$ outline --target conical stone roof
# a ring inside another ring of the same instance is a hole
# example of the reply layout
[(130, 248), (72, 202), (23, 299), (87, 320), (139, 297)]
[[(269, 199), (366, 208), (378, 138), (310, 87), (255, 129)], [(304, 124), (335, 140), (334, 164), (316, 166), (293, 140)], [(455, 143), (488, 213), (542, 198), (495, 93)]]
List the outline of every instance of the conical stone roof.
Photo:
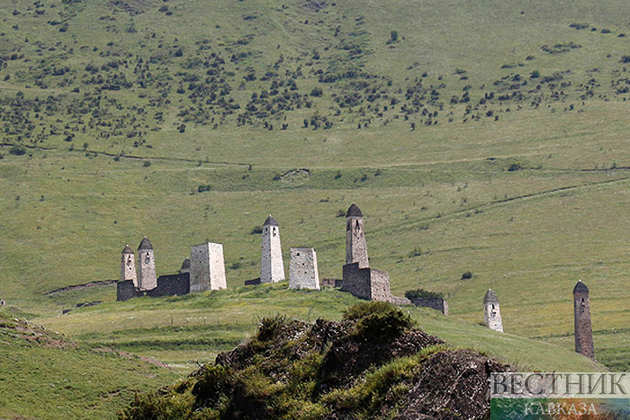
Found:
[(270, 215), (269, 216), (265, 221), (263, 225), (264, 226), (269, 226), (267, 225), (274, 226), (279, 226), (276, 220)]
[(123, 249), (122, 254), (133, 254), (134, 252), (130, 247), (129, 245), (125, 245), (127, 246)]
[(498, 297), (495, 292), (490, 289), (486, 292), (486, 293), (484, 297), (484, 304), (490, 303), (493, 304), (497, 304), (500, 302), (499, 301)]
[(143, 240), (141, 242), (138, 248), (138, 250), (146, 250), (150, 249), (151, 250), (153, 249), (152, 245), (147, 237), (145, 236)]
[(349, 208), (347, 212), (346, 217), (362, 217), (363, 216), (361, 211), (357, 205), (353, 203)]
[(589, 292), (589, 290), (587, 286), (580, 280), (579, 280), (577, 284), (575, 286), (573, 290), (573, 294), (579, 293), (583, 293), (588, 294)]

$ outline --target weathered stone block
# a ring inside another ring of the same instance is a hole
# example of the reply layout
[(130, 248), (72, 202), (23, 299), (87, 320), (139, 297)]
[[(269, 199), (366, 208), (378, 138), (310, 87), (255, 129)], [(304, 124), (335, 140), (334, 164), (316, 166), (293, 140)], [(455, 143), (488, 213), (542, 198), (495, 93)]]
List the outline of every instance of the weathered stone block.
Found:
[(448, 315), (448, 302), (444, 298), (438, 297), (428, 297), (424, 298), (417, 298), (411, 299), (411, 303), (416, 306), (430, 308), (442, 312), (443, 314)]
[(316, 251), (312, 248), (291, 248), (290, 270), (289, 281), (289, 288), (299, 289), (302, 288), (315, 289), (319, 290), (320, 288)]
[(215, 290), (227, 288), (223, 250), (222, 244), (212, 243), (208, 243), (191, 247), (190, 266), (190, 292), (200, 292), (208, 290)]

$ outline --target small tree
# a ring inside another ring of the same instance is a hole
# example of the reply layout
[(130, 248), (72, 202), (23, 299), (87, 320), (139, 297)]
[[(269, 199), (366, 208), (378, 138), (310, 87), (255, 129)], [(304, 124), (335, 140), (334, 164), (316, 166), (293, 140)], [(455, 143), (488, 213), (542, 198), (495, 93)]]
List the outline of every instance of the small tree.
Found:
[(398, 39), (398, 33), (396, 30), (392, 30), (390, 35), (390, 39), (387, 42), (387, 44), (391, 44), (395, 43)]

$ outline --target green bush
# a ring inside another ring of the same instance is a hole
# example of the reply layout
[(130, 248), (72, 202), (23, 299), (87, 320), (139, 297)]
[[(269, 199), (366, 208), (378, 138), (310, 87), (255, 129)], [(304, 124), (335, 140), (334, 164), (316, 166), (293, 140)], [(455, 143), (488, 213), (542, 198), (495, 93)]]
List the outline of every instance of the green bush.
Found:
[(435, 292), (429, 291), (419, 288), (418, 289), (406, 291), (405, 293), (405, 297), (410, 300), (416, 298), (443, 298), (443, 293), (439, 292)]
[(387, 302), (372, 301), (370, 302), (360, 303), (349, 308), (344, 313), (344, 319), (353, 320), (357, 320), (356, 335), (361, 339), (372, 342), (381, 343), (389, 341), (398, 337), (406, 330), (413, 326), (413, 322), (409, 314), (404, 313), (400, 310)]
[(9, 149), (10, 154), (17, 156), (21, 156), (26, 154), (26, 148), (22, 145), (14, 145)]

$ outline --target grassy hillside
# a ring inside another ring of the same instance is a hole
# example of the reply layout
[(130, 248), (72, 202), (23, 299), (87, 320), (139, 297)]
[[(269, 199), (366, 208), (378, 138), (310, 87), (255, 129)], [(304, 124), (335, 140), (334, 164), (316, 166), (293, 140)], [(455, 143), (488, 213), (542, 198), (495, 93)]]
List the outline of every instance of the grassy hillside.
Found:
[(114, 419), (116, 410), (129, 403), (137, 391), (147, 391), (172, 382), (176, 379), (172, 370), (159, 366), (158, 361), (152, 361), (106, 348), (94, 349), (75, 343), (59, 333), (54, 333), (34, 324), (10, 319), (3, 310), (0, 314), (0, 365), (2, 369), (0, 412), (1, 418), (44, 419)]
[[(312, 320), (300, 295), (277, 291), (267, 295), (238, 287), (259, 273), (260, 236), (252, 232), (271, 213), (279, 220), (286, 261), (290, 246), (313, 246), (317, 250), (321, 277), (340, 278), (344, 255), (344, 219), (338, 216), (354, 201), (364, 211), (371, 266), (389, 271), (395, 294), (419, 287), (446, 294), (453, 323), (425, 315), (426, 329), (435, 328), (463, 346), (486, 341), (487, 331), (474, 325), (482, 320), (482, 296), (490, 286), (500, 298), (507, 341), (536, 337), (572, 351), (572, 287), (580, 278), (590, 287), (596, 357), (613, 370), (627, 370), (630, 364), (626, 346), (630, 308), (626, 274), (630, 267), (627, 257), (630, 153), (627, 143), (630, 39), (622, 2), (553, 1), (453, 2), (239, 1), (139, 1), (71, 0), (39, 2), (16, 0), (0, 11), (0, 292), (11, 312), (96, 344), (110, 343), (143, 355), (151, 352), (185, 370), (234, 344), (252, 330), (256, 316), (279, 312)], [(47, 295), (56, 288), (118, 278), (120, 252), (127, 243), (135, 247), (146, 234), (154, 245), (159, 275), (176, 272), (191, 246), (207, 240), (224, 243), (229, 290), (223, 294), (168, 300), (115, 303), (115, 286), (100, 286)], [(353, 298), (322, 293), (332, 319)], [(231, 310), (217, 305), (222, 297), (243, 304), (234, 322), (227, 322)], [(247, 293), (262, 294), (262, 311), (235, 297)], [(92, 300), (106, 303), (61, 316), (61, 311)], [(221, 323), (213, 326), (205, 311), (211, 311)], [(174, 350), (181, 341), (191, 354)], [(461, 280), (464, 271), (472, 271), (472, 280)], [(497, 343), (499, 353), (511, 347)]]

